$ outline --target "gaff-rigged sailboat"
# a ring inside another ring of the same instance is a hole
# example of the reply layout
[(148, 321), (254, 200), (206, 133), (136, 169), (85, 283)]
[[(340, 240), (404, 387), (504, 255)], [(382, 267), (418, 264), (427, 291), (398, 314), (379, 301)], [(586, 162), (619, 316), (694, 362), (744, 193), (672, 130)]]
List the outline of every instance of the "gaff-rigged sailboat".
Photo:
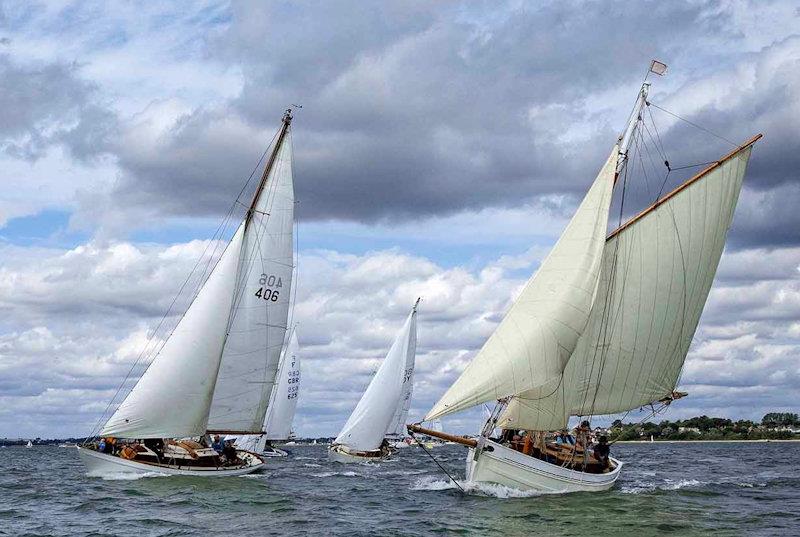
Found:
[(115, 444), (106, 441), (104, 451), (88, 445), (78, 448), (81, 458), (92, 473), (131, 473), (156, 472), (175, 475), (218, 476), (246, 474), (259, 469), (264, 462), (257, 454), (229, 447), (221, 455), (208, 445), (207, 434), (245, 434), (260, 433), (275, 381), (280, 353), (285, 340), (293, 266), (294, 191), (292, 174), (291, 113), (287, 110), (248, 211), (219, 260), (172, 333), (138, 382), (101, 429), (100, 436), (127, 439)]
[[(667, 405), (684, 394), (674, 391), (714, 277), (733, 216), (752, 146), (762, 135), (755, 136), (672, 191), (606, 236), (613, 186), (626, 183), (629, 157), (635, 139), (642, 140), (642, 119), (650, 86), (645, 80), (627, 126), (563, 234), (475, 358), (425, 417), (429, 420), (494, 400), (499, 402), (476, 441), (439, 433), (441, 437), (470, 446), (465, 474), (469, 481), (497, 483), (519, 489), (552, 492), (597, 491), (612, 487), (619, 475), (623, 463), (609, 456), (606, 448), (591, 449), (588, 430), (582, 440), (566, 435), (556, 439), (551, 431), (565, 430), (571, 415), (586, 420), (593, 416), (620, 413), (650, 405)], [(408, 430), (437, 436), (435, 432), (411, 424)], [(662, 75), (667, 66), (654, 61), (650, 70)], [(496, 426), (504, 430), (500, 438), (490, 437)]]
[(289, 454), (285, 451), (272, 446), (273, 441), (285, 441), (290, 437), (299, 394), (301, 379), (299, 345), (296, 334), (296, 327), (291, 332), (286, 346), (281, 356), (277, 378), (278, 382), (274, 386), (263, 428), (263, 433), (259, 435), (249, 435), (236, 438), (236, 446), (245, 450), (255, 452), (265, 457), (283, 457)]
[(329, 459), (335, 462), (362, 462), (387, 458), (391, 453), (386, 436), (391, 430), (398, 412), (407, 416), (410, 401), (416, 350), (416, 330), (417, 300), (382, 364), (341, 431), (329, 449)]

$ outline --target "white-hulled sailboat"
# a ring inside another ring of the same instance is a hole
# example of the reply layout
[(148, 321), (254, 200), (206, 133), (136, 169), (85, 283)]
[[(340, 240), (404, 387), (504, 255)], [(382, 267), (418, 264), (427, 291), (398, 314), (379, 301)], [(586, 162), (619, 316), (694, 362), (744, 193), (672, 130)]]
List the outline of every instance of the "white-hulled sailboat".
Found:
[(384, 360), (343, 428), (329, 449), (329, 459), (336, 462), (359, 462), (380, 460), (386, 458), (392, 453), (386, 435), (393, 431), (394, 420), (398, 417), (398, 413), (407, 415), (410, 401), (416, 350), (416, 320), (418, 299)]
[(242, 436), (236, 439), (236, 446), (242, 449), (255, 452), (264, 457), (283, 457), (289, 455), (286, 451), (273, 446), (272, 442), (288, 440), (291, 436), (292, 426), (298, 399), (301, 379), (299, 345), (296, 333), (296, 328), (293, 328), (280, 360), (277, 382), (274, 387), (264, 424), (262, 434)]
[[(612, 188), (627, 181), (628, 155), (637, 136), (641, 142), (643, 114), (650, 84), (644, 81), (628, 125), (563, 234), (475, 358), (425, 417), (430, 420), (490, 401), (499, 401), (476, 441), (439, 432), (438, 436), (470, 446), (465, 473), (468, 481), (496, 483), (523, 490), (550, 492), (599, 491), (613, 487), (623, 463), (589, 447), (588, 430), (581, 441), (554, 441), (552, 431), (565, 430), (572, 415), (581, 419), (624, 412), (651, 405), (665, 406), (685, 394), (674, 391), (713, 280), (723, 250), (753, 144), (762, 136), (755, 136), (607, 235)], [(667, 66), (654, 61), (650, 70), (662, 75)], [(417, 425), (410, 425), (409, 431), (437, 435)], [(505, 430), (501, 438), (490, 438), (496, 426)]]
[(79, 447), (79, 454), (91, 473), (158, 473), (174, 475), (211, 476), (241, 475), (258, 470), (265, 463), (258, 454), (229, 447), (223, 455), (207, 445), (208, 434), (245, 434), (260, 433), (275, 381), (279, 359), (286, 333), (293, 265), (294, 194), (292, 172), (291, 111), (287, 110), (247, 213), (220, 258), (174, 330), (138, 382), (101, 429), (100, 436), (126, 439), (120, 443), (104, 442), (105, 450), (89, 444)]

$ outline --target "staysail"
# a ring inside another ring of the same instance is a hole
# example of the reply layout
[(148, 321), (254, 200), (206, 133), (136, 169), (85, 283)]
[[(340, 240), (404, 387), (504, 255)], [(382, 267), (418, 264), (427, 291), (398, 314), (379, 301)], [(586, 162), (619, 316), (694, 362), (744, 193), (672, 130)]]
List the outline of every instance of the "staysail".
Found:
[(244, 236), (244, 223), (238, 229), (205, 283), (163, 347), (135, 386), (101, 430), (101, 435), (134, 438), (156, 438), (197, 436), (205, 433), (213, 391), (229, 321), (233, 298), (238, 264)]
[(425, 419), (429, 420), (476, 405), (537, 388), (551, 390), (558, 381), (587, 323), (598, 283), (619, 149), (615, 146), (566, 229), (538, 270), (528, 282), (498, 327), (462, 374), (427, 415)]
[(264, 436), (266, 440), (283, 440), (289, 438), (298, 400), (301, 379), (299, 345), (295, 328), (290, 335), (288, 344), (285, 348), (281, 358), (279, 372), (270, 402), (264, 425)]
[(584, 416), (624, 412), (666, 397), (674, 390), (712, 284), (733, 216), (752, 146), (757, 136), (710, 168), (699, 174), (613, 233), (605, 244), (601, 280), (588, 325), (567, 365), (560, 386), (551, 392), (529, 391), (513, 399), (498, 424), (505, 427), (538, 430), (550, 430), (565, 427), (570, 414)]
[(230, 330), (225, 343), (208, 423), (208, 431), (230, 433), (260, 433), (276, 377), (279, 360), (286, 334), (293, 266), (294, 191), (293, 187), (291, 142), (286, 135), (290, 123), (286, 120), (277, 140), (273, 160), (268, 163), (251, 207), (245, 231), (237, 280), (237, 288)]
[(416, 349), (416, 306), (407, 318), (386, 357), (340, 433), (333, 444), (343, 444), (356, 451), (369, 451), (378, 449), (391, 425), (406, 385), (413, 373), (413, 366)]

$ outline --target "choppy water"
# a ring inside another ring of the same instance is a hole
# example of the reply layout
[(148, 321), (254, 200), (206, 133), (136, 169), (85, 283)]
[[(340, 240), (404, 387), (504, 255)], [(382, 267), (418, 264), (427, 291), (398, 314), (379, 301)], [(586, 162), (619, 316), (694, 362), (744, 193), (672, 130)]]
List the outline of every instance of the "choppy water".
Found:
[[(75, 450), (51, 447), (0, 449), (0, 535), (227, 535), (419, 535), (442, 534), (481, 535), (586, 535), (706, 535), (713, 531), (715, 535), (800, 535), (800, 443), (655, 444), (615, 446), (614, 454), (628, 463), (615, 489), (606, 493), (537, 496), (495, 486), (467, 486), (468, 494), (462, 494), (418, 447), (402, 450), (393, 460), (379, 464), (347, 465), (328, 463), (324, 446), (294, 447), (291, 458), (271, 460), (265, 473), (236, 478), (212, 479), (156, 476), (124, 480), (86, 477)], [(432, 452), (456, 476), (463, 477), (464, 448), (446, 445)]]

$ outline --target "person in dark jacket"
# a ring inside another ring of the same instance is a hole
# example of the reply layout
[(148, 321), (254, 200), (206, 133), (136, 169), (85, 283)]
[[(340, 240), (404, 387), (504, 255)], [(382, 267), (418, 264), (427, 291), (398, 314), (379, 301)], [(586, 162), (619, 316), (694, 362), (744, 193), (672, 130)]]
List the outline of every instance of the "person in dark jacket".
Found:
[(603, 468), (608, 468), (609, 466), (610, 446), (605, 435), (599, 436), (598, 443), (594, 447), (594, 452), (595, 456), (600, 462), (603, 466)]

